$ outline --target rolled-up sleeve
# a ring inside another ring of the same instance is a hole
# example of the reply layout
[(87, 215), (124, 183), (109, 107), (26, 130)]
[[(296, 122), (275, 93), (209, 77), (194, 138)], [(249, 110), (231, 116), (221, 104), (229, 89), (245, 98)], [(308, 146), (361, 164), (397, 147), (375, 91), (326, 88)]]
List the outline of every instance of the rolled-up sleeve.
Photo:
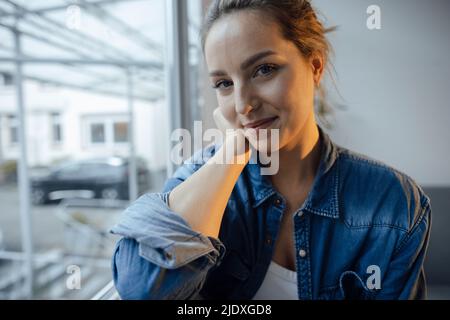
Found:
[[(202, 164), (205, 156), (204, 151), (195, 155), (176, 171), (173, 177), (167, 181), (162, 193), (150, 193), (142, 196), (126, 209), (117, 225), (112, 228), (112, 233), (122, 236), (116, 246), (112, 261), (113, 276), (116, 288), (122, 299), (188, 299), (200, 290), (205, 280), (208, 271), (213, 267), (219, 265), (225, 251), (224, 247), (220, 240), (205, 236), (193, 230), (181, 216), (170, 209), (168, 202), (170, 191), (196, 171)], [(205, 150), (211, 156), (211, 150)]]
[(165, 199), (167, 199), (169, 193), (155, 193), (144, 195), (125, 211), (121, 220), (110, 232), (120, 235), (127, 238), (135, 239), (139, 246), (139, 255), (147, 260), (164, 268), (171, 269), (176, 269), (198, 258), (207, 254), (211, 255), (212, 260), (219, 256), (219, 251), (215, 248), (210, 239), (199, 233), (192, 230), (184, 219), (178, 214), (170, 210)]

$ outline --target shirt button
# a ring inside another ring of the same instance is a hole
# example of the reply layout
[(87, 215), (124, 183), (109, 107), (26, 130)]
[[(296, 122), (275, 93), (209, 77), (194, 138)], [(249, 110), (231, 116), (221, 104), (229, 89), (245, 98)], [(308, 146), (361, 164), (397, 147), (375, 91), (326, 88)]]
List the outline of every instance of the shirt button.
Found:
[(278, 197), (275, 201), (275, 205), (278, 206), (281, 204), (281, 201)]
[(303, 211), (299, 211), (297, 214), (297, 218), (298, 216), (299, 218), (303, 216), (304, 214), (304, 212)]
[(306, 257), (306, 251), (302, 249), (300, 250), (299, 251), (299, 256), (302, 258)]

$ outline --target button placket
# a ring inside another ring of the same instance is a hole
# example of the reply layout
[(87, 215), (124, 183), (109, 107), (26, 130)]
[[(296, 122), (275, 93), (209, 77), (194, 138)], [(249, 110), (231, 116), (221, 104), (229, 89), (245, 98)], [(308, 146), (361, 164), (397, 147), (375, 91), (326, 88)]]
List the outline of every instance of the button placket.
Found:
[(312, 299), (311, 277), (310, 260), (309, 258), (310, 254), (309, 242), (310, 226), (309, 215), (304, 215), (302, 219), (295, 219), (295, 238), (296, 242), (297, 256), (298, 282), (298, 291), (300, 299), (305, 300)]
[(304, 249), (300, 249), (299, 252), (299, 256), (302, 258), (306, 257), (307, 254), (305, 250)]
[(269, 247), (272, 243), (272, 235), (271, 237), (270, 233), (266, 233), (265, 239), (266, 245), (269, 245)]

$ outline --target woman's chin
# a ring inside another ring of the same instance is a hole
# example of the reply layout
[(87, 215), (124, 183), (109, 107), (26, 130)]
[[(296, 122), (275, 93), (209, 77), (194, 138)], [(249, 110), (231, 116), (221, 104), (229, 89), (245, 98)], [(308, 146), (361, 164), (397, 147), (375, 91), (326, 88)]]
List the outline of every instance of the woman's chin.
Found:
[(259, 153), (262, 153), (266, 155), (269, 155), (280, 150), (279, 141), (273, 141), (270, 139), (249, 139), (250, 144), (252, 148), (253, 149)]
[(252, 148), (260, 153), (271, 154), (269, 153), (275, 152), (279, 150), (280, 144), (279, 129), (272, 129), (270, 130), (265, 130), (246, 132), (246, 136), (252, 147)]

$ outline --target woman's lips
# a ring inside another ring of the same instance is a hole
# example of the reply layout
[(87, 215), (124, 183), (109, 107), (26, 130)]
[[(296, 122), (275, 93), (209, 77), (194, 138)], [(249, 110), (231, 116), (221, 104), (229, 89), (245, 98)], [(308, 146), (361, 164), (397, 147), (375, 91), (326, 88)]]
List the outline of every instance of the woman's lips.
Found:
[(269, 127), (278, 117), (270, 117), (272, 118), (267, 118), (253, 122), (244, 125), (244, 128), (249, 129), (261, 129)]

